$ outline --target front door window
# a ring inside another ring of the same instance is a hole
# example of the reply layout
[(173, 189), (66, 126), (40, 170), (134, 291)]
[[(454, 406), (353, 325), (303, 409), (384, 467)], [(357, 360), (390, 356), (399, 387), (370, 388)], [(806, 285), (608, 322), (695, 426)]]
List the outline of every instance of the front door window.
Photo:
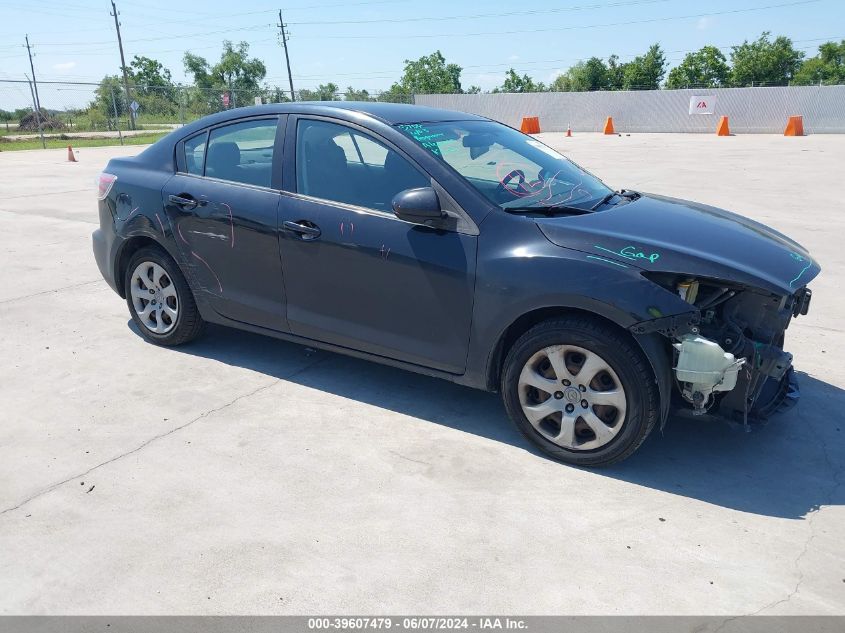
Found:
[(396, 194), (406, 189), (430, 186), (430, 180), (397, 152), (369, 136), (344, 126), (319, 120), (301, 120), (297, 127), (297, 145), (296, 168), (297, 192), (309, 196), (385, 212), (392, 214), (391, 201)]

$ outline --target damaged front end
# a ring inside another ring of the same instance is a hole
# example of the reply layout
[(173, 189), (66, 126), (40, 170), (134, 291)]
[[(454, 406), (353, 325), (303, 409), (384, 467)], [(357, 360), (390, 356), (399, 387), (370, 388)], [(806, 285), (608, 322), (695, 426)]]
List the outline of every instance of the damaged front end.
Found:
[(764, 421), (775, 412), (792, 405), (797, 400), (798, 392), (792, 367), (792, 355), (784, 350), (785, 332), (793, 318), (808, 313), (812, 293), (805, 287), (790, 294), (781, 294), (736, 283), (662, 273), (646, 273), (651, 280), (676, 293), (695, 309), (683, 318), (661, 319), (637, 326), (637, 332), (658, 331), (670, 340), (673, 357), (672, 372), (676, 387), (674, 394), (675, 407), (700, 415), (708, 414), (745, 424)]

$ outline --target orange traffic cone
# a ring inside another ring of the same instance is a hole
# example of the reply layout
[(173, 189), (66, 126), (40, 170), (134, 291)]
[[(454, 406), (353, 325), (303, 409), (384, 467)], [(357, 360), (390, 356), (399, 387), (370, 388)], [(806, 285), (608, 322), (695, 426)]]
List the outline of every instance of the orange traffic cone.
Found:
[(717, 129), (717, 136), (730, 136), (729, 123), (728, 116), (722, 116), (718, 124)]
[(568, 124), (567, 130), (566, 133), (566, 137), (572, 137), (571, 124)]
[(70, 162), (77, 162), (73, 151), (71, 146), (69, 145), (67, 149), (68, 151), (68, 156), (67, 161)]
[(803, 121), (803, 117), (799, 115), (795, 116), (790, 116), (784, 132), (784, 136), (804, 136)]
[(521, 124), (520, 131), (526, 134), (531, 134), (540, 133), (539, 117), (523, 117)]
[(608, 115), (604, 128), (604, 135), (611, 135), (615, 134), (614, 126), (613, 121), (613, 117)]

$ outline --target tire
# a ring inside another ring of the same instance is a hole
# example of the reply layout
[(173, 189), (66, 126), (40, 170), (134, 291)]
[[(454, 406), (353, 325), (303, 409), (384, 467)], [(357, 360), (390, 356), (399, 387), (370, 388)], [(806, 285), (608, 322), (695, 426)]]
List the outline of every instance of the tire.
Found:
[(624, 332), (585, 316), (568, 316), (543, 322), (530, 329), (513, 344), (506, 357), (502, 371), (501, 392), (507, 412), (524, 436), (543, 451), (557, 460), (577, 466), (607, 466), (621, 461), (633, 454), (652, 430), (660, 417), (660, 399), (651, 366), (642, 352)]
[(180, 268), (170, 255), (157, 247), (143, 247), (133, 254), (126, 269), (124, 280), (127, 304), (132, 318), (144, 338), (154, 344), (164, 346), (176, 346), (192, 341), (202, 334), (205, 324), (199, 313), (194, 297)]

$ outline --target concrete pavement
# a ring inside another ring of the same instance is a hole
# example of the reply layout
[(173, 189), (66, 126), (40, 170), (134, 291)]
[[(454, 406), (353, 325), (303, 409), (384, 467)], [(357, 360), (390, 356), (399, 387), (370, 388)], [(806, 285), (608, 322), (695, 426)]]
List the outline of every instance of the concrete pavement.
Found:
[(97, 224), (94, 177), (110, 156), (139, 152), (137, 147), (82, 148), (77, 163), (65, 163), (65, 150), (0, 153), (0, 268), (0, 403), (0, 614), (490, 613), (551, 614), (845, 614), (845, 493), (843, 487), (845, 385), (842, 280), (845, 262), (839, 180), (845, 169), (845, 137), (643, 135), (621, 136), (544, 134), (539, 136), (614, 186), (684, 197), (732, 209), (776, 227), (806, 245), (824, 268), (814, 287), (813, 311), (790, 326), (786, 341), (801, 374), (802, 400), (798, 407), (753, 434), (718, 424), (674, 419), (632, 458), (610, 470), (588, 471), (563, 466), (534, 453), (509, 423), (497, 396), (357, 360), (217, 327), (187, 348), (163, 349), (144, 343), (129, 321), (126, 305), (102, 281), (91, 254), (90, 233)]

